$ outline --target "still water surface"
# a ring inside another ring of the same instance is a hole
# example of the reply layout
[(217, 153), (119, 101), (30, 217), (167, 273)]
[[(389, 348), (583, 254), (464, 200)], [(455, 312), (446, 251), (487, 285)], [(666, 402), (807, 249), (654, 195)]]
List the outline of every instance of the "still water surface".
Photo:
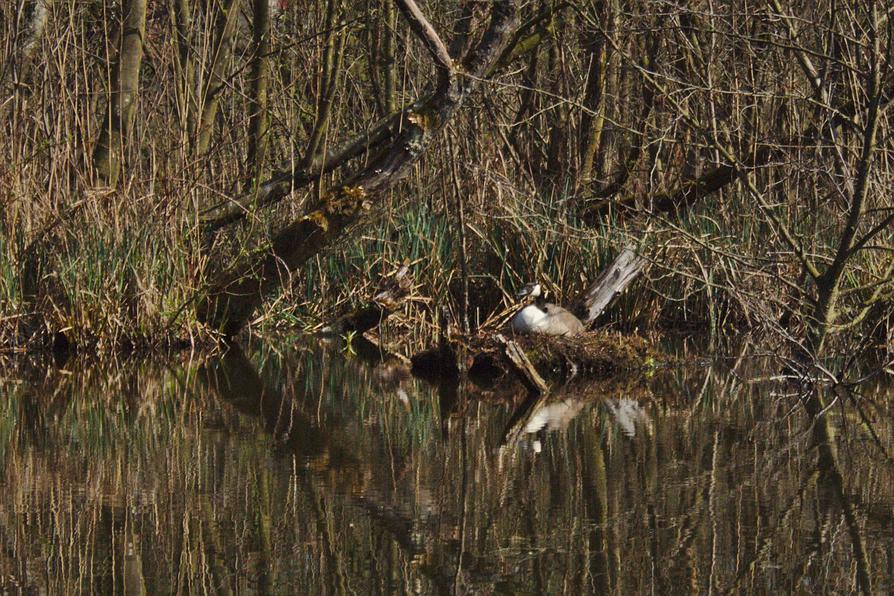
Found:
[(892, 392), (883, 385), (865, 386), (863, 398), (841, 398), (814, 424), (784, 385), (745, 381), (760, 374), (749, 360), (564, 387), (541, 403), (504, 387), (485, 392), (472, 386), (431, 385), (411, 378), (398, 368), (375, 365), (336, 346), (265, 346), (209, 360), (107, 367), (69, 363), (66, 368), (8, 373), (0, 384), (0, 590), (33, 593), (375, 593), (380, 592), (667, 593), (892, 592), (894, 588), (894, 436)]

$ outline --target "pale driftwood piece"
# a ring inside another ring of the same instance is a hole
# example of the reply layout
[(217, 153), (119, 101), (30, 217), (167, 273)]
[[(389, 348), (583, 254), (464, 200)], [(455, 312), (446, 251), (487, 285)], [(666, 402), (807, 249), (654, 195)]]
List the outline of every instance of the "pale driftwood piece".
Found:
[(377, 292), (366, 305), (338, 319), (335, 323), (324, 329), (324, 333), (332, 333), (341, 334), (349, 332), (361, 334), (376, 327), (398, 308), (408, 296), (413, 286), (412, 278), (408, 264), (403, 266), (393, 275), (388, 277), (381, 283)]
[(586, 325), (591, 324), (628, 285), (639, 276), (647, 262), (645, 258), (638, 255), (632, 247), (627, 246), (574, 303), (572, 311)]
[(549, 389), (548, 386), (527, 357), (524, 351), (514, 340), (508, 340), (500, 334), (496, 334), (496, 338), (504, 347), (506, 356), (512, 364), (520, 378), (531, 391), (542, 395), (548, 393)]

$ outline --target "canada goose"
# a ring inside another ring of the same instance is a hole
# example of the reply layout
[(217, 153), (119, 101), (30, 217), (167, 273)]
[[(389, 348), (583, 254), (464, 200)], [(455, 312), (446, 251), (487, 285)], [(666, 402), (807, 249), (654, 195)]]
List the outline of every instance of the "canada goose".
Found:
[(537, 283), (529, 283), (518, 292), (517, 296), (525, 301), (525, 305), (514, 315), (510, 321), (511, 328), (516, 332), (523, 333), (535, 333), (566, 336), (576, 335), (585, 331), (584, 325), (574, 314), (558, 305), (546, 302), (542, 294), (541, 284)]

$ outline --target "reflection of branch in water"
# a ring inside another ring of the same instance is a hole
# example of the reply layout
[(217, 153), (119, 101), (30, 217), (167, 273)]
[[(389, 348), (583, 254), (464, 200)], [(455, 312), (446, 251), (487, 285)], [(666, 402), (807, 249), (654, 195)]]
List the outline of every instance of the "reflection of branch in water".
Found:
[(205, 363), (198, 371), (198, 378), (212, 389), (218, 396), (241, 412), (261, 417), (266, 431), (279, 441), (283, 441), (293, 448), (299, 457), (327, 460), (340, 460), (347, 455), (339, 448), (331, 448), (327, 437), (311, 418), (300, 411), (292, 400), (287, 399), (278, 391), (266, 386), (252, 364), (238, 348), (232, 346), (223, 356)]
[(856, 564), (858, 590), (865, 594), (871, 593), (872, 589), (869, 574), (869, 567), (864, 540), (855, 516), (853, 506), (844, 488), (844, 481), (838, 466), (837, 451), (835, 447), (835, 430), (831, 424), (830, 417), (826, 415), (813, 416), (812, 410), (808, 409), (812, 416), (813, 430), (810, 447), (818, 452), (817, 470), (819, 477), (818, 483), (822, 483), (828, 492), (834, 496), (843, 510), (844, 518), (851, 540), (853, 554)]
[[(677, 548), (666, 558), (672, 563), (682, 558), (683, 553), (687, 552), (697, 535), (696, 527), (697, 523), (701, 521), (705, 503), (707, 503), (709, 498), (709, 485), (705, 485), (700, 494), (696, 494), (694, 508), (688, 514), (684, 515), (684, 520), (677, 534)], [(661, 580), (667, 580), (663, 576)]]
[[(835, 430), (823, 404), (815, 393), (804, 397), (801, 402), (809, 417), (810, 431), (810, 440), (809, 449), (817, 452), (817, 461), (814, 470), (805, 478), (796, 494), (792, 496), (775, 526), (755, 551), (756, 555), (740, 572), (733, 586), (727, 590), (731, 593), (739, 593), (742, 580), (753, 572), (755, 568), (769, 552), (770, 545), (780, 528), (788, 526), (787, 521), (794, 510), (796, 504), (803, 501), (805, 493), (814, 483), (827, 494), (831, 495), (841, 508), (850, 539), (856, 567), (857, 590), (865, 594), (871, 593), (872, 589), (865, 543), (850, 499), (844, 488), (844, 480), (839, 468), (837, 453), (835, 446)], [(816, 545), (799, 571), (799, 576), (806, 573), (806, 565), (820, 546)], [(830, 504), (827, 499), (818, 499), (819, 503)]]
[[(324, 575), (329, 575), (332, 585), (338, 585), (338, 593), (347, 593), (347, 583), (343, 572), (340, 554), (337, 550), (329, 523), (330, 517), (326, 511), (326, 502), (323, 495), (318, 495), (313, 483), (307, 475), (301, 475), (302, 481), (311, 499), (315, 525), (318, 532), (322, 538), (322, 543), (325, 555), (320, 562), (321, 570)], [(327, 573), (331, 563), (334, 568), (331, 572)]]
[(524, 429), (532, 414), (549, 400), (549, 395), (539, 395), (532, 393), (528, 393), (526, 398), (519, 407), (515, 409), (502, 433), (500, 443), (500, 453), (513, 452), (519, 441), (524, 434)]
[(842, 391), (845, 391), (850, 403), (857, 411), (864, 426), (869, 433), (871, 438), (876, 446), (890, 465), (894, 465), (894, 460), (883, 444), (874, 427), (871, 421), (865, 413), (859, 400), (855, 398), (855, 394), (863, 397), (858, 391), (845, 388)]
[(763, 562), (765, 555), (769, 554), (770, 548), (777, 533), (781, 527), (788, 527), (787, 521), (798, 503), (803, 501), (804, 495), (809, 488), (817, 481), (818, 473), (814, 472), (805, 478), (798, 490), (789, 500), (777, 522), (768, 532), (759, 545), (755, 546), (754, 550), (755, 554), (753, 558), (742, 566), (742, 570), (737, 576), (733, 585), (725, 590), (726, 593), (742, 593), (742, 581), (747, 577), (752, 575), (757, 565)]
[[(203, 518), (198, 525), (199, 544), (205, 543), (205, 533), (211, 544), (211, 552), (208, 556), (211, 586), (214, 592), (226, 596), (230, 596), (232, 591), (228, 581), (229, 571), (228, 562), (224, 558), (225, 550), (211, 502), (206, 496), (198, 501), (198, 512)], [(183, 552), (184, 548), (188, 550), (190, 546), (182, 544), (181, 538), (181, 557), (177, 558), (180, 564), (186, 564), (180, 560), (184, 558), (191, 562), (193, 558)]]
[(143, 570), (143, 561), (141, 549), (141, 541), (140, 534), (134, 530), (132, 522), (128, 524), (129, 516), (126, 516), (125, 523), (128, 527), (125, 531), (126, 540), (124, 544), (123, 563), (123, 592), (129, 596), (142, 596), (147, 594), (147, 590)]
[(469, 492), (466, 432), (467, 420), (463, 415), (461, 422), (459, 431), (460, 435), (460, 451), (461, 455), (460, 460), (461, 470), (461, 508), (459, 518), (459, 531), (460, 535), (459, 544), (459, 552), (457, 556), (456, 569), (454, 574), (452, 590), (454, 594), (460, 593), (464, 556), (466, 548), (467, 516)]
[[(336, 446), (328, 434), (315, 424), (277, 390), (265, 384), (251, 363), (235, 345), (223, 356), (207, 363), (200, 369), (198, 375), (221, 399), (247, 414), (261, 417), (268, 432), (273, 433), (282, 428), (281, 419), (284, 411), (292, 420), (289, 433), (281, 438), (300, 457), (315, 456), (321, 465), (301, 470), (302, 475), (318, 507), (320, 504), (313, 479), (321, 477), (324, 481), (333, 477), (326, 472), (356, 468), (360, 476), (370, 463), (366, 458), (348, 451), (348, 445)], [(327, 491), (366, 512), (371, 520), (386, 531), (411, 560), (426, 551), (421, 542), (414, 539), (420, 528), (418, 520), (403, 514), (400, 505), (386, 505), (376, 502), (375, 496), (364, 491), (351, 490), (347, 491)], [(439, 556), (427, 556), (419, 568), (437, 587), (440, 592), (448, 591), (453, 577), (452, 567), (440, 565), (439, 560), (450, 559), (451, 553), (444, 552)], [(327, 524), (324, 511), (318, 509), (318, 529)], [(323, 540), (332, 539), (327, 527)], [(430, 539), (425, 542), (434, 546), (436, 539)]]
[[(584, 434), (582, 447), (577, 456), (581, 478), (586, 516), (591, 525), (588, 537), (590, 559), (583, 569), (580, 585), (581, 593), (588, 592), (602, 594), (612, 593), (611, 561), (613, 548), (612, 541), (614, 537), (609, 525), (608, 487), (603, 445), (597, 433), (591, 431)], [(594, 460), (585, 466), (581, 460), (580, 451), (594, 454)]]

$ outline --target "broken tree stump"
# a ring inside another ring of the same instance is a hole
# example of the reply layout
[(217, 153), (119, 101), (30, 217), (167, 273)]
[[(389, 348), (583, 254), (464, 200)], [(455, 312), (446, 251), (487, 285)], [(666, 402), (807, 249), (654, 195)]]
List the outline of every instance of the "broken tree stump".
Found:
[(574, 303), (571, 310), (586, 326), (590, 325), (627, 287), (634, 280), (639, 276), (647, 263), (646, 259), (638, 255), (631, 246), (626, 246), (612, 262), (583, 293)]

